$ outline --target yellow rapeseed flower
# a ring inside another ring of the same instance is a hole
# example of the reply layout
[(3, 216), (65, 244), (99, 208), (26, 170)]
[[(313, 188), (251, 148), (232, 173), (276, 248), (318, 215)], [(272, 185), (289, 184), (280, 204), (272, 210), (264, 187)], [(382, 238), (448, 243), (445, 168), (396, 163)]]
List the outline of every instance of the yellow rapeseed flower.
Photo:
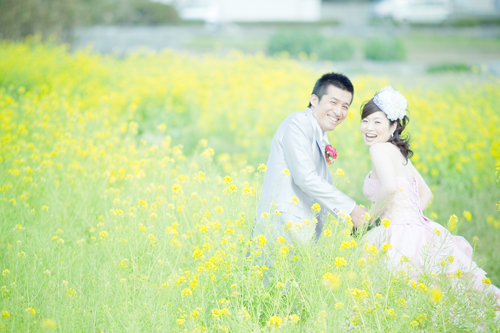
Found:
[(346, 260), (342, 257), (336, 257), (335, 259), (335, 263), (336, 267), (340, 267), (346, 265)]
[(347, 289), (346, 292), (348, 294), (354, 299), (360, 301), (362, 301), (369, 296), (366, 290), (365, 289), (351, 288), (352, 289)]
[(286, 176), (289, 176), (290, 174), (290, 173), (289, 169), (285, 168), (286, 169), (283, 169), (281, 173)]
[(385, 227), (389, 227), (390, 225), (390, 220), (385, 218), (386, 219), (382, 219), (381, 221), (384, 226)]
[(206, 149), (202, 152), (201, 156), (205, 158), (209, 158), (213, 156), (214, 156), (214, 150), (212, 148), (208, 148)]
[(186, 288), (182, 290), (181, 295), (183, 297), (187, 296), (191, 296), (192, 294), (192, 290), (188, 288)]
[(366, 259), (365, 258), (362, 258), (358, 259), (358, 265), (361, 267), (363, 267), (366, 262)]
[(346, 241), (342, 241), (341, 244), (340, 248), (343, 249), (349, 249), (351, 247), (351, 243)]
[(193, 254), (192, 256), (194, 260), (195, 258), (195, 260), (203, 257), (203, 251), (201, 250), (197, 247), (196, 246), (193, 250)]
[(126, 258), (122, 260), (121, 260), (119, 264), (119, 267), (124, 268), (128, 267), (129, 261), (129, 260), (130, 259)]
[(239, 312), (240, 315), (246, 319), (250, 319), (251, 317), (250, 313), (247, 311), (246, 307), (243, 307)]
[(167, 126), (163, 123), (157, 126), (157, 127), (161, 132), (165, 132), (167, 128)]
[(432, 300), (437, 303), (442, 297), (443, 293), (442, 293), (441, 289), (437, 288), (431, 288), (429, 289), (429, 293), (431, 300)]
[(230, 313), (228, 309), (226, 308), (220, 309), (214, 308), (211, 313), (213, 318), (216, 319), (224, 315), (230, 315)]
[(257, 169), (257, 170), (262, 172), (266, 172), (267, 168), (265, 164), (259, 164), (258, 168)]
[(288, 246), (284, 245), (280, 248), (280, 254), (282, 257), (286, 257), (288, 254), (290, 250)]
[(200, 139), (199, 141), (199, 145), (204, 148), (205, 147), (208, 145), (208, 140), (206, 139)]
[(340, 287), (341, 283), (341, 279), (339, 275), (330, 273), (331, 272), (327, 272), (327, 273), (323, 275), (322, 282), (325, 287), (329, 289), (337, 289)]
[(113, 215), (117, 216), (121, 216), (123, 215), (123, 211), (119, 209), (114, 209), (110, 211), (114, 214)]
[(36, 310), (30, 307), (24, 311), (31, 315), (35, 316), (36, 314)]
[(300, 320), (300, 316), (299, 316), (296, 314), (292, 314), (287, 317), (290, 321), (291, 324), (295, 324)]
[(195, 319), (199, 316), (200, 312), (199, 313), (199, 308), (194, 309), (191, 313), (191, 317), (194, 319)]
[(419, 283), (417, 287), (417, 289), (423, 291), (427, 291), (427, 286), (423, 283)]
[(396, 314), (394, 310), (395, 309), (389, 308), (391, 309), (386, 309), (385, 312), (388, 317), (392, 319), (395, 319), (397, 315)]
[(367, 245), (366, 247), (365, 245), (365, 252), (368, 253), (373, 254), (371, 255), (376, 255), (377, 251), (377, 248), (375, 246), (371, 245)]
[(447, 226), (450, 231), (454, 231), (455, 230), (457, 226), (458, 220), (457, 216), (453, 214), (453, 215), (450, 216)]
[(299, 199), (295, 196), (294, 195), (291, 199), (291, 203), (294, 205), (296, 205), (299, 201)]
[(312, 205), (311, 208), (314, 212), (319, 213), (321, 209), (321, 206), (317, 203), (316, 203)]
[(227, 188), (223, 190), (224, 193), (229, 194), (236, 192), (237, 192), (237, 187), (233, 184), (227, 187)]
[(485, 278), (482, 279), (482, 283), (487, 285), (491, 285), (491, 283), (490, 279), (485, 277)]
[(182, 191), (182, 186), (179, 184), (175, 184), (172, 186), (172, 190), (174, 193), (178, 193)]
[(101, 238), (102, 239), (107, 237), (108, 236), (108, 232), (106, 231), (101, 231), (99, 234)]
[(265, 236), (263, 235), (258, 235), (257, 237), (259, 246), (264, 247), (266, 243), (266, 241), (267, 241)]
[(270, 325), (268, 326), (273, 326), (279, 328), (281, 327), (282, 323), (282, 319), (280, 317), (276, 316), (272, 316), (269, 320), (268, 324)]
[(9, 312), (5, 310), (3, 311), (2, 312), (2, 317), (5, 318), (9, 318), (10, 316)]
[(422, 323), (428, 320), (428, 318), (426, 314), (424, 313), (421, 314), (416, 317), (418, 318), (416, 318), (418, 322)]
[(389, 243), (385, 243), (387, 244), (383, 244), (382, 248), (384, 252), (388, 252), (388, 251), (392, 250), (392, 245)]
[(470, 221), (472, 217), (472, 215), (470, 211), (464, 210), (463, 215), (466, 219), (468, 221)]
[(75, 298), (77, 297), (77, 293), (73, 288), (69, 288), (68, 290), (67, 288), (67, 296), (70, 298)]

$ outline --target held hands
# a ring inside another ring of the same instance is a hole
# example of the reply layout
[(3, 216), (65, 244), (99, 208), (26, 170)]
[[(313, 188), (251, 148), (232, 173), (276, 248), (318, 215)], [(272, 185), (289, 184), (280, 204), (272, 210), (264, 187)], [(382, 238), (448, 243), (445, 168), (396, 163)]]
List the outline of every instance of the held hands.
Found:
[(352, 219), (353, 225), (354, 223), (354, 228), (356, 229), (361, 226), (362, 226), (363, 220), (363, 216), (368, 210), (364, 207), (362, 207), (358, 205), (356, 205), (350, 215)]

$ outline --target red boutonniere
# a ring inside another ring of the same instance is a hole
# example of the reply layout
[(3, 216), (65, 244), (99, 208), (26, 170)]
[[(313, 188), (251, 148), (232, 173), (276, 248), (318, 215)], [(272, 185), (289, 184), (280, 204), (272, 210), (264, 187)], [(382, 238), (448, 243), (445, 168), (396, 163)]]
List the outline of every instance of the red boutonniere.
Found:
[(325, 154), (326, 160), (329, 165), (333, 163), (334, 161), (332, 160), (337, 158), (337, 153), (336, 148), (329, 144), (325, 146)]

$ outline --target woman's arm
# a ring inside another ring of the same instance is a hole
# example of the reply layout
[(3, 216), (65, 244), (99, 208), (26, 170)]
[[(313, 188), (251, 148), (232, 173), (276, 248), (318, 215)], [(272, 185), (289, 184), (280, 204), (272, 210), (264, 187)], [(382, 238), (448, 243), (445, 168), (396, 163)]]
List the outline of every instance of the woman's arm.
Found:
[(374, 170), (380, 182), (381, 186), (379, 193), (378, 193), (373, 206), (369, 214), (375, 219), (381, 215), (385, 210), (391, 198), (398, 189), (396, 174), (390, 153), (391, 145), (390, 143), (379, 143), (370, 147), (370, 154)]
[(432, 192), (421, 175), (420, 175), (418, 171), (414, 166), (415, 174), (416, 175), (418, 184), (418, 188), (420, 203), (420, 207), (422, 211), (426, 208), (432, 198), (433, 197)]

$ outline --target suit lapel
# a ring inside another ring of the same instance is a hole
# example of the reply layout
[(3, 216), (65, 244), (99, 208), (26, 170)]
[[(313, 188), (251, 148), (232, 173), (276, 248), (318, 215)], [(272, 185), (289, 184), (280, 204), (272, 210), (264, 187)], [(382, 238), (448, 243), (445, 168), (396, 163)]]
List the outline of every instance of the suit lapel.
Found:
[(313, 115), (311, 110), (309, 109), (307, 110), (310, 111), (306, 113), (312, 125), (313, 131), (313, 137), (316, 142), (318, 147), (325, 162), (326, 164), (325, 150), (325, 146), (323, 142), (322, 138), (318, 137), (318, 131), (316, 130), (317, 122)]

